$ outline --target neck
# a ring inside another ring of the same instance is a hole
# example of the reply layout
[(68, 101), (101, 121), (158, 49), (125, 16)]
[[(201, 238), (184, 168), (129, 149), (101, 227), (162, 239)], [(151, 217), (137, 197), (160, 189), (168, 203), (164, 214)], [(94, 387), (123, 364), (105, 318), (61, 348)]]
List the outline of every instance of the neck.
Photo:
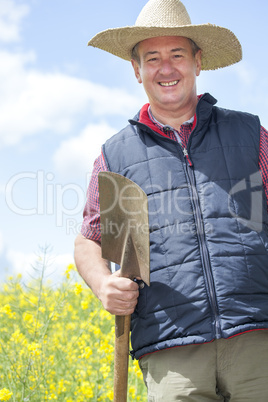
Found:
[(179, 131), (181, 125), (185, 122), (192, 118), (195, 114), (198, 101), (197, 96), (195, 102), (191, 104), (191, 106), (182, 110), (181, 109), (175, 110), (171, 110), (159, 109), (151, 104), (151, 111), (156, 120), (160, 122), (160, 123), (164, 125), (168, 125)]

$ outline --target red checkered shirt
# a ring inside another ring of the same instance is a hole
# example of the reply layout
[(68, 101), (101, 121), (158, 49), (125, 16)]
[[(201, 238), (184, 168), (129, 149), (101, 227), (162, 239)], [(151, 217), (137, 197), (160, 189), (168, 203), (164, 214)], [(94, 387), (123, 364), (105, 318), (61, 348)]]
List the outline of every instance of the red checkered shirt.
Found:
[[(82, 224), (81, 233), (83, 236), (89, 239), (100, 242), (101, 241), (100, 220), (99, 194), (98, 185), (98, 174), (99, 172), (108, 170), (103, 156), (102, 154), (95, 160), (91, 178), (87, 192), (87, 199), (83, 215), (84, 219)], [(149, 104), (145, 104), (141, 110), (139, 120), (141, 122), (152, 128), (156, 132), (177, 142), (181, 142), (182, 147), (186, 149), (189, 137), (195, 125), (195, 118), (194, 118), (180, 126), (180, 131), (177, 131), (168, 126), (165, 126), (155, 120), (151, 113)], [(259, 167), (263, 182), (268, 207), (268, 131), (261, 126), (260, 135), (259, 163)]]

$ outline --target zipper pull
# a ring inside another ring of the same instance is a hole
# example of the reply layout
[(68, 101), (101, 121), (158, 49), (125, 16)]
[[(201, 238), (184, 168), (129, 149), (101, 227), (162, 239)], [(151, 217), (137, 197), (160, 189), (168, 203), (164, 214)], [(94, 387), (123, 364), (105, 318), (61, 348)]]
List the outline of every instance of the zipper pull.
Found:
[(193, 165), (192, 161), (190, 159), (188, 152), (186, 148), (183, 148), (183, 153), (185, 158), (187, 159), (188, 165), (192, 167)]

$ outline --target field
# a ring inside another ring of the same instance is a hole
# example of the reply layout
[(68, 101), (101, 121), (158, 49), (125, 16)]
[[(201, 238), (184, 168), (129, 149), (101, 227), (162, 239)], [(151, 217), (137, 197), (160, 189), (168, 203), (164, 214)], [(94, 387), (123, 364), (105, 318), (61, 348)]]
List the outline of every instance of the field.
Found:
[[(0, 401), (24, 402), (25, 401), (38, 402), (58, 400), (66, 402), (113, 401), (113, 356), (114, 334), (114, 318), (101, 307), (100, 303), (79, 278), (73, 265), (68, 266), (61, 284), (56, 288), (46, 280), (47, 257), (45, 252), (38, 260), (31, 279), (26, 284), (22, 275), (8, 278), (0, 288)], [(129, 360), (129, 376), (128, 401), (139, 401), (143, 402), (147, 400), (141, 373), (137, 361)]]

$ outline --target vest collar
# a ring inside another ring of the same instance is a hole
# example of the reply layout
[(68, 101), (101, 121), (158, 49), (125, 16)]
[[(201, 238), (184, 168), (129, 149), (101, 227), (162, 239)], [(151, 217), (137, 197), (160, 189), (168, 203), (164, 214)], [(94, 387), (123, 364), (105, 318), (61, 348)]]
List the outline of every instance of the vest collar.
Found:
[[(211, 113), (212, 107), (218, 102), (213, 96), (208, 93), (204, 93), (200, 98), (197, 105), (196, 112), (194, 118), (194, 126), (193, 131), (196, 131), (204, 125), (207, 121)], [(149, 104), (147, 102), (141, 109), (134, 117), (134, 118), (129, 120), (129, 124), (136, 125), (146, 131), (149, 132), (153, 131), (158, 133), (165, 137), (169, 137), (154, 124), (149, 117), (147, 112)]]

